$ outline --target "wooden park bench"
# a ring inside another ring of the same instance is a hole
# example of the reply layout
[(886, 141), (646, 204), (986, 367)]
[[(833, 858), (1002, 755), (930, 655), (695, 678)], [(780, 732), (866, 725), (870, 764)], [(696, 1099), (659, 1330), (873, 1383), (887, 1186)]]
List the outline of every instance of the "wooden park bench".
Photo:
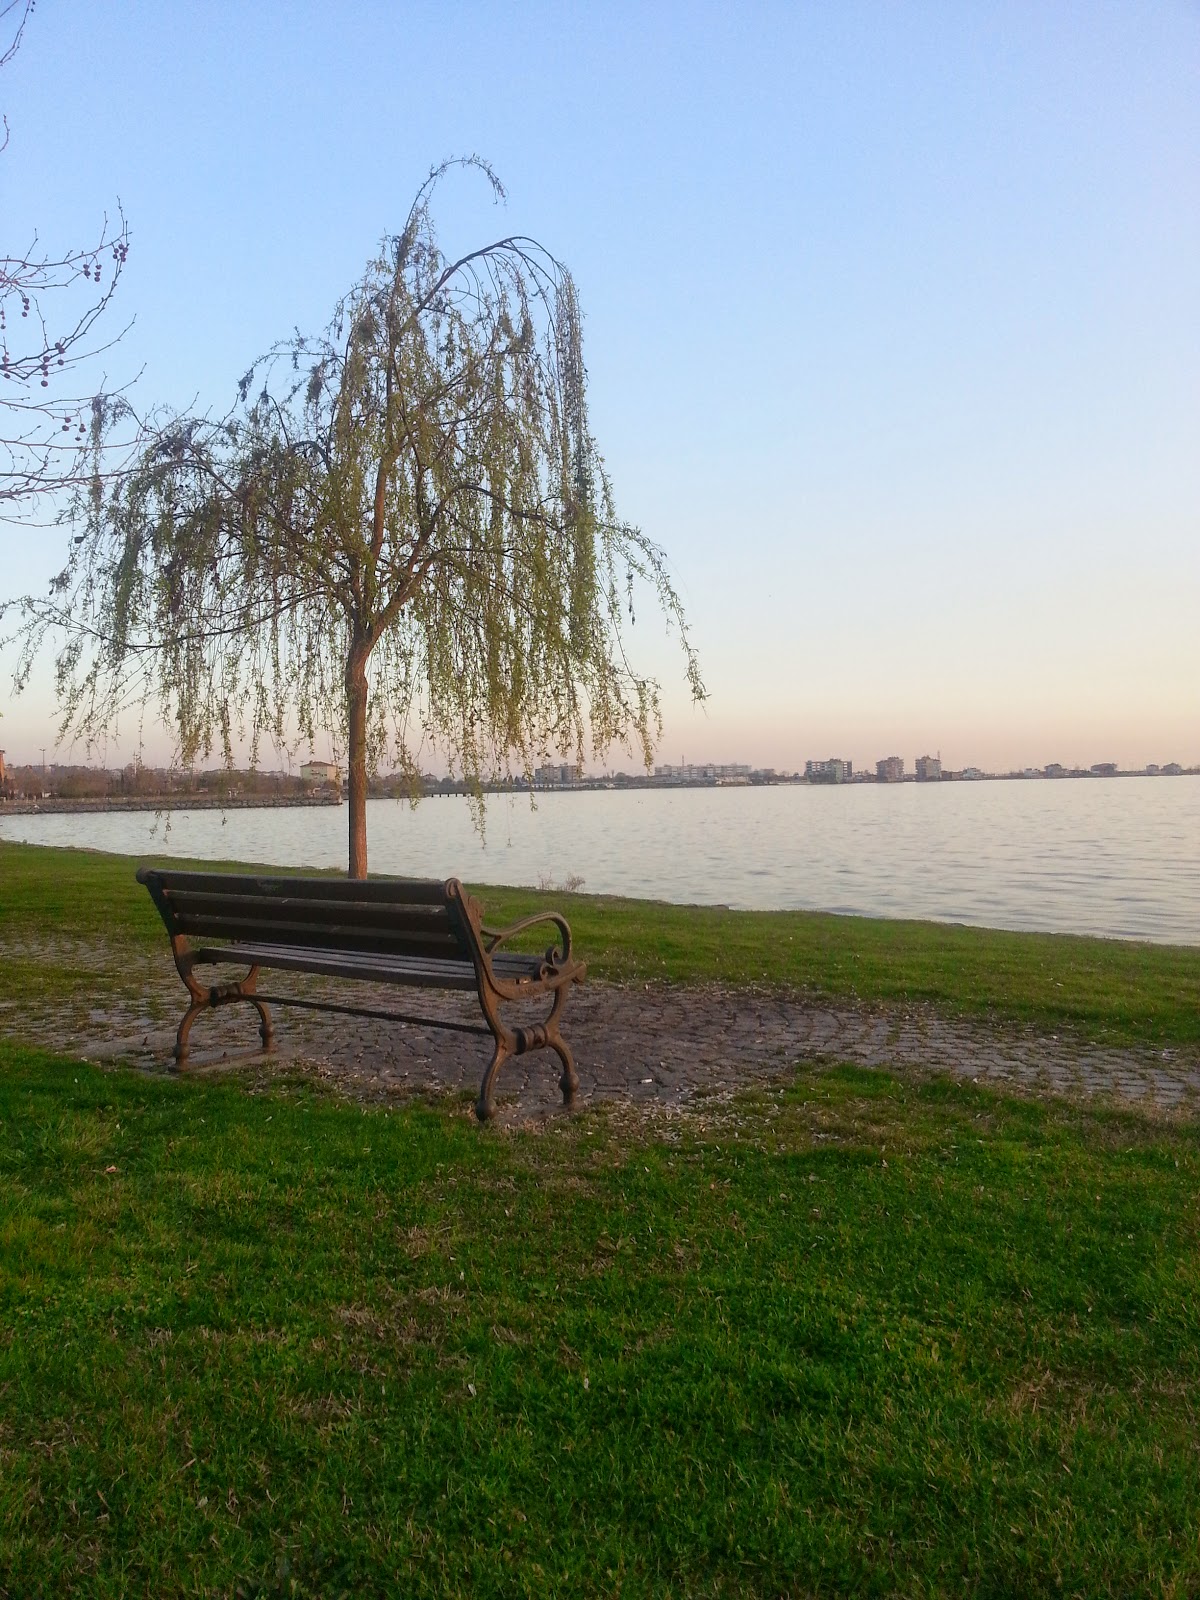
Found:
[[(179, 1027), (174, 1055), (180, 1067), (187, 1060), (189, 1035), (196, 1017), (207, 1009), (245, 1001), (257, 1010), (264, 1050), (273, 1048), (270, 1004), (344, 1013), (493, 1036), (495, 1049), (482, 1079), (476, 1110), (481, 1121), (493, 1115), (493, 1094), (498, 1071), (507, 1058), (548, 1047), (559, 1056), (564, 1104), (571, 1105), (578, 1084), (572, 1056), (560, 1032), (560, 1018), (569, 987), (585, 978), (586, 965), (572, 957), (570, 928), (561, 914), (548, 912), (526, 918), (500, 931), (483, 926), (481, 905), (457, 881), (374, 880), (239, 875), (140, 868), (136, 879), (147, 887), (167, 929), (177, 969), (192, 999)], [(263, 968), (380, 984), (476, 992), (487, 1026), (260, 991), (257, 978)], [(556, 925), (557, 941), (543, 956), (501, 950), (507, 940), (544, 921)], [(532, 1026), (506, 1026), (500, 1015), (501, 1005), (550, 997), (549, 1016)], [(206, 985), (196, 978), (198, 966), (247, 965), (250, 970), (237, 980)]]

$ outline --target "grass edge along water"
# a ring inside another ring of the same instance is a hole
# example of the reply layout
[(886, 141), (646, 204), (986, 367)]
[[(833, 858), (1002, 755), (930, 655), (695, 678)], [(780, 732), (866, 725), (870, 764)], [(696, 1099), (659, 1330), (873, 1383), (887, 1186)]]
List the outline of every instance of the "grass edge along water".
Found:
[[(1172, 1048), (1200, 1043), (1200, 948), (1057, 934), (1018, 933), (938, 923), (876, 919), (807, 912), (738, 911), (600, 896), (479, 886), (490, 920), (510, 920), (551, 904), (565, 912), (592, 979), (615, 982), (715, 983), (794, 990), (872, 1005), (927, 1004), (949, 1014), (993, 1017), (1053, 1033), (1063, 1027), (1102, 1043)], [(149, 946), (162, 940), (161, 926), (146, 893), (133, 881), (137, 860), (85, 850), (0, 843), (0, 941), (15, 969), (29, 943), (63, 938)], [(199, 870), (248, 870), (238, 863), (172, 861)], [(44, 981), (70, 984), (71, 973), (49, 962)]]

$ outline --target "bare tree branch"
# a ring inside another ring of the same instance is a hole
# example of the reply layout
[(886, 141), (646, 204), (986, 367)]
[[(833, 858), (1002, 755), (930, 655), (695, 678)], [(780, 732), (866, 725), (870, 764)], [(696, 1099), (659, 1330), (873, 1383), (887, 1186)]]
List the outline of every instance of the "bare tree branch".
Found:
[[(92, 243), (56, 251), (45, 249), (36, 235), (15, 253), (0, 254), (0, 518), (23, 517), (37, 498), (77, 487), (98, 465), (88, 447), (94, 397), (78, 390), (79, 369), (110, 350), (127, 328), (99, 342), (94, 338), (98, 322), (109, 309), (128, 256), (129, 227), (118, 202), (115, 222), (105, 216)], [(0, 68), (9, 64), (19, 50), (33, 9), (33, 0), (12, 0), (0, 5)], [(4, 117), (0, 152), (7, 150), (11, 131)]]

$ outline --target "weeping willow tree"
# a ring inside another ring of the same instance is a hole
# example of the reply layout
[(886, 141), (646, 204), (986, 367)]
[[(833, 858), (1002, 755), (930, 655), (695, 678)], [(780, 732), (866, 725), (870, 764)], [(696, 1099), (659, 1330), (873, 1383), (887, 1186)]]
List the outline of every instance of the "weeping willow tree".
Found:
[[(616, 515), (610, 483), (589, 428), (579, 306), (570, 273), (536, 241), (512, 234), (452, 260), (439, 247), (430, 205), (443, 165), (420, 188), (402, 233), (386, 241), (318, 338), (295, 337), (274, 346), (241, 380), (238, 407), (222, 420), (173, 415), (148, 430), (133, 468), (114, 485), (99, 475), (75, 506), (72, 553), (47, 602), (25, 601), (20, 677), (49, 630), (60, 630), (56, 665), (63, 734), (95, 741), (133, 706), (156, 709), (176, 730), (179, 757), (186, 766), (218, 749), (229, 765), (242, 739), (256, 760), (263, 737), (292, 748), (328, 729), (349, 759), (349, 875), (365, 876), (367, 776), (388, 748), (416, 794), (420, 750), (439, 747), (480, 797), (484, 779), (526, 773), (551, 751), (600, 754), (615, 742), (637, 747), (648, 763), (660, 730), (659, 685), (630, 666), (623, 637), (639, 587), (648, 584), (680, 642), (693, 695), (704, 693), (681, 607), (659, 547)], [(92, 431), (98, 453), (123, 404), (97, 406)], [(495, 189), (503, 194), (489, 167), (472, 159)]]

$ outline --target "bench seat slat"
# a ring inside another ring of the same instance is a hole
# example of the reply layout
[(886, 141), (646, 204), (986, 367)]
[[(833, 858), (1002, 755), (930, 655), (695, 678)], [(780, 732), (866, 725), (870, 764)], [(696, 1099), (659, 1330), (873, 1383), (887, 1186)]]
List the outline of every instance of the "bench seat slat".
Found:
[(176, 915), (179, 932), (189, 936), (238, 940), (250, 939), (274, 945), (293, 945), (297, 947), (326, 947), (389, 955), (439, 955), (451, 959), (469, 959), (456, 936), (449, 928), (411, 931), (363, 927), (341, 922), (281, 923), (272, 919), (227, 915), (219, 916)]
[(336, 977), (451, 989), (475, 990), (477, 986), (473, 967), (467, 962), (414, 957), (358, 956), (351, 952), (244, 943), (232, 945), (206, 946), (194, 951), (196, 961), (219, 963), (229, 962)]
[[(477, 979), (471, 961), (409, 956), (402, 957), (251, 943), (203, 946), (192, 952), (197, 963), (233, 963), (396, 984), (476, 991)], [(515, 955), (503, 958), (497, 974), (506, 978), (537, 977), (543, 968), (540, 958)]]
[[(357, 880), (330, 877), (302, 879), (304, 898), (326, 902), (346, 901), (382, 905), (412, 905), (445, 906), (445, 886), (443, 882), (401, 878)], [(279, 877), (271, 875), (238, 875), (201, 872), (165, 871), (161, 874), (168, 897), (177, 891), (241, 895), (252, 894), (287, 900), (296, 896), (299, 881), (294, 877)]]
[(352, 924), (357, 927), (453, 935), (453, 926), (445, 906), (389, 905), (363, 901), (324, 901), (301, 895), (283, 897), (249, 894), (235, 894), (170, 889), (165, 896), (178, 920), (190, 919), (197, 924), (201, 921), (233, 918), (270, 924), (287, 923)]

